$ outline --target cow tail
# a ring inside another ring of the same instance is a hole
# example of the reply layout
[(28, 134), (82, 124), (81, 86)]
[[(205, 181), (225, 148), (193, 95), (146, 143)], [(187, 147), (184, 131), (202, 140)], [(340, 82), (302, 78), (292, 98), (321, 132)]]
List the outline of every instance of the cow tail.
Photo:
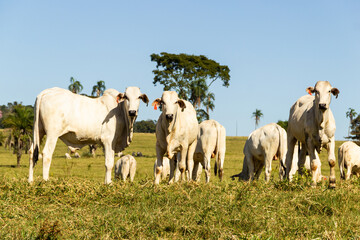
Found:
[(218, 171), (220, 171), (222, 168), (221, 163), (219, 157), (220, 142), (221, 136), (221, 130), (219, 126), (217, 125), (219, 124), (215, 124), (216, 130), (217, 130), (217, 134), (216, 151), (215, 161), (214, 172), (215, 176), (217, 175)]
[(286, 167), (283, 161), (286, 159), (283, 159), (283, 155), (284, 155), (283, 149), (287, 150), (287, 146), (284, 145), (287, 144), (287, 141), (283, 141), (283, 138), (281, 132), (283, 130), (282, 127), (278, 126), (276, 126), (277, 130), (278, 130), (279, 138), (279, 145), (278, 152), (280, 165), (283, 169), (285, 173), (286, 169)]
[(344, 158), (343, 147), (341, 146), (338, 150), (338, 162), (339, 160), (338, 165), (339, 163), (340, 177), (343, 179), (345, 179), (344, 164), (345, 160)]
[(39, 131), (40, 119), (40, 108), (41, 96), (38, 96), (36, 99), (34, 113), (34, 119), (33, 138), (33, 164), (35, 165), (37, 162), (39, 158), (40, 139), (39, 135), (40, 135)]

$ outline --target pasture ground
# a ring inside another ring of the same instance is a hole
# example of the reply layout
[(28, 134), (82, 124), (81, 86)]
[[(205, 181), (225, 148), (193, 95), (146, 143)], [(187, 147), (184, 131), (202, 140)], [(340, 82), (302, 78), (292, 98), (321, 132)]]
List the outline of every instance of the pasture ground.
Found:
[[(278, 181), (278, 161), (273, 161), (272, 182), (265, 184), (263, 174), (259, 180), (251, 183), (232, 181), (229, 176), (241, 172), (243, 157), (242, 151), (246, 137), (227, 137), (227, 149), (225, 161), (224, 179), (221, 183), (212, 173), (210, 184), (205, 184), (203, 175), (200, 183), (176, 183), (169, 186), (164, 182), (157, 186), (153, 187), (153, 166), (155, 159), (155, 134), (134, 134), (133, 143), (123, 152), (127, 155), (141, 150), (143, 157), (136, 157), (138, 168), (134, 183), (115, 181), (110, 187), (103, 184), (105, 173), (103, 150), (98, 149), (96, 159), (89, 156), (87, 147), (79, 151), (82, 158), (66, 160), (64, 155), (68, 148), (59, 140), (50, 171), (50, 180), (46, 182), (42, 181), (42, 164), (41, 159), (35, 169), (35, 182), (31, 185), (27, 184), (28, 168), (28, 155), (23, 155), (21, 168), (15, 168), (17, 158), (9, 151), (0, 146), (0, 239), (110, 239), (119, 238), (123, 239), (156, 238), (176, 239), (180, 238), (191, 239), (205, 238), (210, 239), (307, 239), (312, 238), (327, 239), (360, 238), (360, 180), (356, 179), (346, 182), (340, 180), (337, 166), (337, 187), (334, 191), (327, 188), (328, 182), (319, 183), (318, 188), (310, 188), (310, 177), (298, 177), (291, 183)], [(329, 175), (329, 167), (326, 161), (326, 150), (320, 154), (323, 175)], [(337, 149), (342, 142), (337, 142)]]

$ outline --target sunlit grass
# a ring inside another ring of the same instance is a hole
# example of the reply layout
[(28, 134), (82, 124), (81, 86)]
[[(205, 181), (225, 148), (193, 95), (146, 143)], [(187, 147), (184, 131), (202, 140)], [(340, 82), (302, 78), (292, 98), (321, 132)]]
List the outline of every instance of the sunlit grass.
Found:
[[(145, 156), (136, 158), (138, 168), (134, 183), (115, 181), (111, 186), (103, 185), (105, 173), (103, 150), (98, 149), (96, 158), (89, 157), (87, 147), (79, 151), (82, 157), (66, 160), (64, 155), (67, 150), (66, 146), (59, 140), (50, 171), (50, 181), (42, 182), (42, 161), (35, 168), (35, 181), (30, 186), (27, 182), (28, 168), (28, 156), (24, 154), (20, 168), (15, 168), (17, 158), (9, 151), (0, 146), (0, 234), (1, 238), (22, 239), (51, 239), (58, 238), (63, 239), (76, 238), (106, 239), (123, 238), (129, 239), (156, 238), (177, 239), (181, 238), (194, 239), (239, 239), (246, 238), (301, 239), (316, 238), (325, 239), (360, 238), (360, 182), (357, 178), (349, 182), (340, 181), (337, 165), (337, 189), (329, 190), (327, 182), (320, 183), (317, 188), (310, 188), (310, 177), (296, 177), (292, 183), (278, 181), (278, 162), (274, 161), (271, 181), (265, 184), (263, 174), (259, 180), (251, 183), (232, 181), (229, 176), (241, 172), (243, 157), (242, 151), (246, 138), (242, 137), (228, 137), (224, 181), (220, 182), (212, 173), (210, 184), (205, 184), (203, 176), (201, 183), (177, 183), (169, 186), (165, 182), (157, 186), (153, 187), (153, 166), (155, 159), (155, 134), (135, 134), (132, 144), (124, 153), (129, 154), (140, 151)], [(322, 161), (322, 174), (328, 175), (329, 167), (326, 161), (326, 151), (320, 154)], [(338, 147), (342, 142), (336, 142)]]

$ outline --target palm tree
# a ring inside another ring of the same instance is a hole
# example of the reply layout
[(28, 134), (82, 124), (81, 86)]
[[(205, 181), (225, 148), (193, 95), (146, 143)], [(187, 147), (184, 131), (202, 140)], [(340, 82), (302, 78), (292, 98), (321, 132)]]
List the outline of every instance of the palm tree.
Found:
[(346, 117), (350, 119), (350, 122), (348, 130), (348, 138), (350, 134), (350, 129), (354, 118), (355, 118), (357, 114), (353, 108), (349, 108), (347, 112), (346, 113)]
[(14, 150), (17, 155), (17, 167), (19, 167), (22, 154), (22, 152), (25, 146), (28, 146), (31, 138), (33, 125), (34, 113), (33, 108), (28, 106), (24, 106), (21, 104), (14, 106), (12, 112), (6, 116), (3, 122), (5, 126), (11, 128), (14, 139)]
[(106, 88), (105, 83), (105, 82), (101, 80), (99, 81), (98, 81), (96, 85), (93, 86), (93, 89), (91, 95), (94, 96), (95, 96), (96, 93), (96, 97), (98, 97), (102, 96), (104, 91), (105, 91)]
[(73, 78), (72, 76), (70, 79), (70, 83), (71, 83), (68, 87), (68, 89), (72, 92), (77, 94), (83, 90), (83, 87), (81, 83)]
[(255, 118), (255, 129), (256, 129), (259, 123), (260, 119), (263, 115), (264, 114), (260, 111), (262, 110), (256, 109), (255, 112), (252, 113), (252, 117)]

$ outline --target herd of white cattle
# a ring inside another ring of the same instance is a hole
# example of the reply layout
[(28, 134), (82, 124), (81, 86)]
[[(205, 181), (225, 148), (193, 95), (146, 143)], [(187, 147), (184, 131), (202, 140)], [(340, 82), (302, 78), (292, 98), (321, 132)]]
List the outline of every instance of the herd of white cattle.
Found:
[[(45, 145), (42, 151), (43, 167), (43, 179), (48, 180), (51, 161), (58, 137), (70, 148), (78, 149), (91, 144), (99, 144), (103, 146), (105, 155), (105, 184), (110, 184), (112, 180), (111, 174), (114, 167), (114, 155), (124, 150), (131, 143), (133, 136), (133, 126), (138, 114), (140, 99), (148, 105), (149, 99), (138, 87), (128, 87), (123, 94), (113, 89), (106, 90), (102, 96), (97, 98), (91, 98), (72, 93), (68, 90), (57, 88), (46, 89), (37, 96), (35, 103), (35, 115), (33, 135), (33, 142), (30, 149), (29, 182), (33, 182), (33, 173), (34, 167), (39, 158), (41, 139), (47, 134)], [(249, 135), (244, 147), (244, 158), (242, 172), (231, 177), (246, 180), (257, 179), (265, 166), (265, 180), (269, 181), (271, 173), (271, 166), (273, 159), (279, 159), (279, 173), (280, 179), (286, 178), (291, 181), (297, 170), (301, 175), (305, 169), (311, 172), (313, 186), (322, 179), (321, 170), (321, 162), (318, 154), (324, 147), (327, 151), (330, 169), (329, 186), (335, 188), (335, 120), (330, 108), (331, 95), (338, 97), (339, 90), (326, 81), (319, 81), (312, 87), (307, 88), (309, 95), (302, 96), (294, 103), (290, 110), (287, 133), (282, 127), (274, 123), (269, 124), (256, 130)], [(204, 168), (207, 183), (210, 179), (210, 159), (215, 157), (215, 164), (214, 171), (222, 180), (226, 147), (226, 132), (224, 127), (215, 120), (206, 120), (199, 124), (196, 117), (196, 112), (192, 104), (178, 97), (177, 93), (173, 91), (164, 91), (161, 97), (154, 100), (152, 104), (154, 108), (161, 107), (161, 113), (156, 125), (156, 152), (157, 158), (154, 164), (154, 183), (158, 184), (168, 177), (169, 184), (184, 179), (198, 181)], [(338, 159), (340, 170), (340, 174), (343, 179), (349, 179), (352, 174), (360, 175), (360, 147), (352, 142), (346, 142), (339, 148)], [(130, 154), (120, 158), (115, 165), (115, 177), (125, 180), (128, 176), (132, 182), (136, 171), (136, 161)]]

